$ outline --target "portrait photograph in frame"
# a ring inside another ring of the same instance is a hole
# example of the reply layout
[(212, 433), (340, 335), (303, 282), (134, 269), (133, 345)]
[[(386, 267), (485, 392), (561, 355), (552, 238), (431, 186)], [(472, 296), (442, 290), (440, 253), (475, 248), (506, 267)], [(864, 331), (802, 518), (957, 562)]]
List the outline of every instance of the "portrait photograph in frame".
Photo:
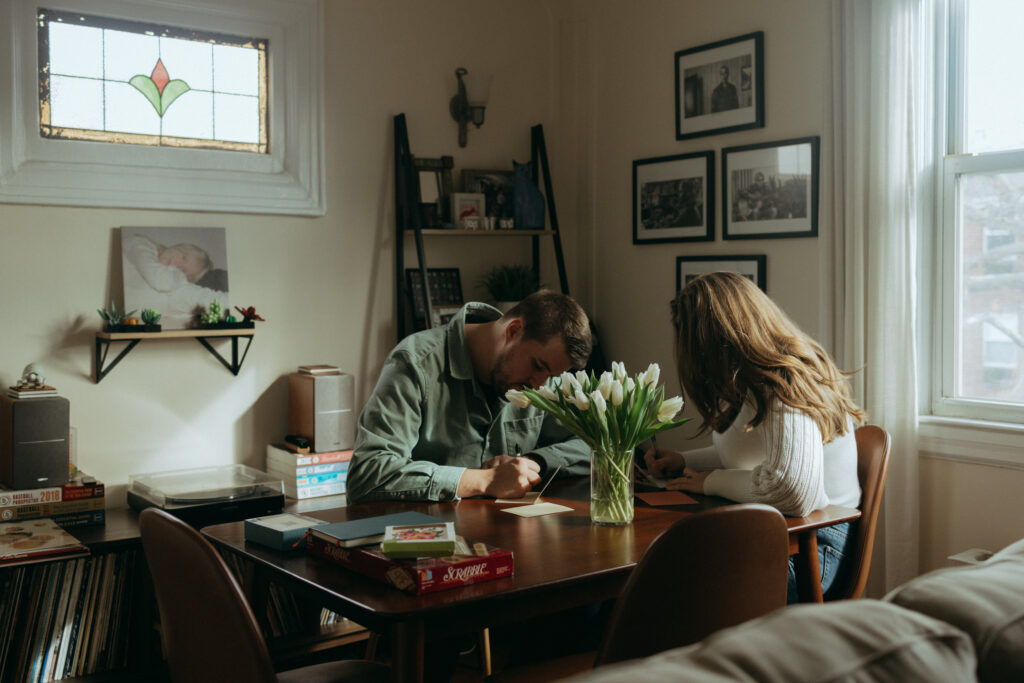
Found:
[(722, 179), (723, 239), (779, 238), (790, 237), (817, 237), (818, 231), (819, 154), (820, 137), (811, 137), (727, 148), (722, 149)]
[(760, 31), (675, 52), (675, 83), (676, 139), (681, 140), (695, 137), (765, 127), (764, 68), (764, 33)]
[(485, 216), (489, 218), (506, 219), (512, 219), (514, 206), (514, 170), (481, 170), (463, 169), (462, 174), (462, 191), (470, 193), (482, 193), (485, 198)]
[(633, 244), (708, 241), (714, 241), (714, 151), (707, 151), (637, 160), (633, 161)]
[(677, 292), (687, 285), (690, 281), (706, 273), (718, 271), (724, 271), (735, 272), (748, 278), (766, 293), (766, 255), (755, 255), (686, 256), (677, 256), (676, 261), (676, 288)]

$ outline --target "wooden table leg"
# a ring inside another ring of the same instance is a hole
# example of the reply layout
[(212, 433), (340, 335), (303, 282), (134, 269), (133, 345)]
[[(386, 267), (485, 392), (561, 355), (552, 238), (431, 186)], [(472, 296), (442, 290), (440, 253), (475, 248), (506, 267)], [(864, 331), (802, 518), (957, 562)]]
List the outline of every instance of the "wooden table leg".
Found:
[(823, 603), (823, 595), (820, 577), (820, 570), (818, 554), (816, 530), (812, 529), (799, 535), (799, 553), (794, 560), (798, 591), (801, 602), (810, 602)]
[(393, 679), (397, 683), (419, 683), (423, 680), (424, 670), (424, 630), (422, 621), (415, 619), (411, 619), (395, 624), (393, 630), (393, 644), (391, 656)]

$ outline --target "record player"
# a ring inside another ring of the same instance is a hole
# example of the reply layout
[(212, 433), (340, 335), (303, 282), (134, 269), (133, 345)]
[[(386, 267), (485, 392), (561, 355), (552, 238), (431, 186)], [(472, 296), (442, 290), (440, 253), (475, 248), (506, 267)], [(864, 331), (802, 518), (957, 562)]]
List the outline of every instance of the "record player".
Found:
[(150, 507), (158, 507), (176, 516), (197, 529), (209, 525), (280, 513), (284, 505), (283, 483), (281, 479), (241, 464), (229, 465), (145, 474), (130, 475), (127, 493), (127, 502), (134, 509), (140, 510)]

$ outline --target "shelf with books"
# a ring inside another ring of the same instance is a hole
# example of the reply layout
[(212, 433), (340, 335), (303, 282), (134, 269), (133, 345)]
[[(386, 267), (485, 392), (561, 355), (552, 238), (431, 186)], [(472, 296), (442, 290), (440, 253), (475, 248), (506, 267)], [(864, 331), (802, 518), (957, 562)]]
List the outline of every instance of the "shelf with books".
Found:
[[(97, 332), (95, 336), (95, 382), (99, 383), (141, 340), (195, 339), (226, 367), (233, 375), (237, 375), (254, 338), (254, 327), (233, 327), (226, 329), (217, 329), (211, 328), (172, 330), (156, 332)], [(218, 338), (231, 340), (231, 361), (227, 360), (210, 342)], [(128, 342), (108, 364), (107, 357), (110, 347), (113, 342)], [(239, 355), (239, 341), (243, 337), (247, 343)]]

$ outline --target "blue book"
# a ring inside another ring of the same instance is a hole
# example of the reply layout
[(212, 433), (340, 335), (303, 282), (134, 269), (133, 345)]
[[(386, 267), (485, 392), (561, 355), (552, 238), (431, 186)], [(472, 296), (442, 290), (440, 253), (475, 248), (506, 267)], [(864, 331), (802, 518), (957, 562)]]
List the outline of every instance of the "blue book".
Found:
[(345, 547), (352, 547), (377, 543), (381, 542), (384, 538), (385, 530), (387, 526), (421, 524), (444, 524), (444, 520), (423, 513), (412, 511), (409, 511), (322, 525), (312, 528), (310, 533), (322, 538), (328, 543)]
[(280, 514), (253, 518), (244, 520), (244, 536), (246, 540), (280, 550), (289, 550), (293, 548), (302, 547), (306, 531), (313, 526), (326, 525), (326, 521), (295, 513), (284, 513)]

